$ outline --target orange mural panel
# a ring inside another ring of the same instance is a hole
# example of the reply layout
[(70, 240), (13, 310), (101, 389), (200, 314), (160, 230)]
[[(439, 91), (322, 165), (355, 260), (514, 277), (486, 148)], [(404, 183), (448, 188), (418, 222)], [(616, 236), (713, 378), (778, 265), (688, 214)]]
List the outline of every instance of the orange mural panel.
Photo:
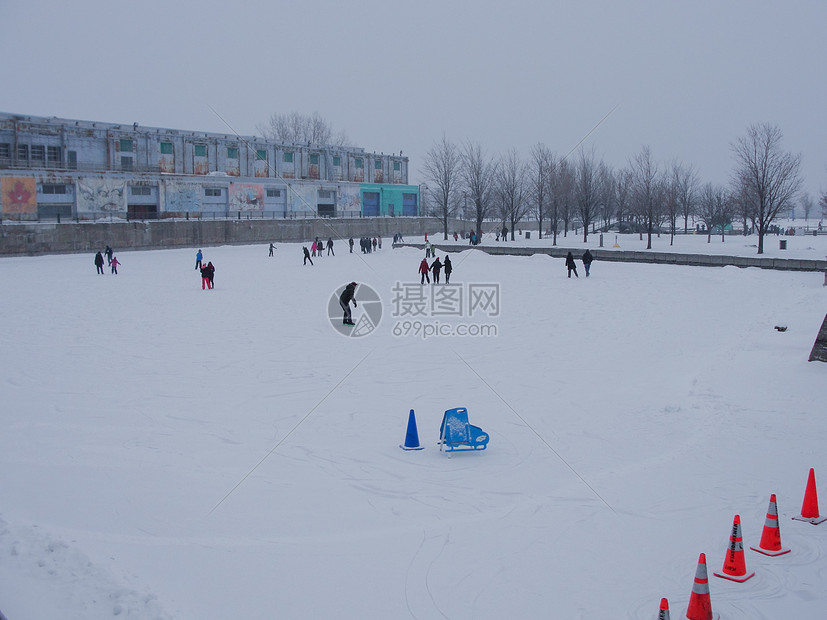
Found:
[(37, 209), (36, 182), (34, 178), (21, 178), (12, 177), (0, 179), (0, 188), (2, 204), (2, 212), (7, 214), (36, 213)]

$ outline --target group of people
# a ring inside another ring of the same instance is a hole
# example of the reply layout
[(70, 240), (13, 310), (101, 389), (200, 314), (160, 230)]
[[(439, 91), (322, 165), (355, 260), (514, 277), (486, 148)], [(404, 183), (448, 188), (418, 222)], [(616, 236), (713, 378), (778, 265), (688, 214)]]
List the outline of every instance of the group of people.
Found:
[(104, 274), (104, 253), (107, 258), (107, 263), (111, 270), (111, 273), (116, 275), (118, 274), (117, 267), (121, 264), (115, 256), (111, 247), (108, 244), (102, 254), (99, 250), (95, 255), (94, 262), (98, 274)]
[(429, 266), (427, 258), (423, 258), (419, 266), (419, 272), (421, 275), (421, 285), (426, 282), (431, 283), (429, 274), (433, 274), (433, 283), (439, 283), (441, 271), (444, 269), (445, 275), (445, 282), (450, 284), (450, 278), (453, 268), (449, 255), (446, 255), (444, 263), (440, 261), (439, 256), (434, 256), (434, 260)]
[[(566, 258), (565, 263), (568, 273), (568, 278), (570, 278), (573, 271), (575, 277), (579, 277), (576, 265), (575, 260), (571, 251), (569, 251)], [(586, 277), (589, 277), (590, 273), (590, 267), (593, 260), (593, 256), (588, 248), (584, 253), (581, 258), (584, 266)]]
[(195, 269), (200, 271), (202, 279), (202, 290), (214, 288), (214, 280), (215, 268), (210, 260), (205, 266), (203, 263), (203, 252), (199, 249), (196, 255), (196, 262)]
[[(360, 237), (360, 244), (361, 252), (367, 254), (377, 250), (377, 246), (381, 250), (381, 237)], [(350, 241), (351, 245), (351, 252), (353, 247), (352, 243), (353, 243), (352, 237)]]
[(325, 248), (327, 249), (327, 255), (336, 255), (333, 250), (334, 244), (332, 237), (329, 237), (326, 243), (316, 237), (311, 246), (310, 255), (314, 257), (322, 255)]

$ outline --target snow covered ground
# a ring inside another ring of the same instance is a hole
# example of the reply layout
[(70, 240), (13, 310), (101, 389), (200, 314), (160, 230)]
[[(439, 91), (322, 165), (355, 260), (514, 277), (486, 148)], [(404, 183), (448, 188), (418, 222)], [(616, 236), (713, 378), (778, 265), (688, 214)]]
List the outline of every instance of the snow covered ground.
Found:
[[(300, 244), (281, 244), (270, 259), (265, 246), (202, 248), (216, 267), (216, 289), (202, 291), (192, 249), (119, 253), (120, 275), (96, 275), (91, 255), (0, 258), (2, 378), (0, 385), (0, 610), (11, 620), (71, 619), (470, 618), (656, 618), (661, 597), (668, 597), (673, 618), (684, 617), (700, 552), (708, 554), (712, 608), (725, 619), (822, 618), (827, 607), (827, 528), (791, 520), (801, 508), (809, 467), (827, 482), (827, 364), (806, 361), (827, 308), (823, 274), (594, 262), (591, 278), (567, 279), (561, 258), (497, 257), (474, 251), (454, 254), (453, 287), (419, 287), (416, 271), (423, 252), (410, 248), (392, 250), (387, 239), (382, 250), (371, 255), (351, 254), (337, 241), (336, 254), (302, 267)], [(757, 575), (742, 585), (711, 576), (722, 567), (734, 515), (740, 514), (746, 546), (759, 543), (770, 493), (778, 494), (782, 542), (793, 552), (774, 559), (746, 551), (747, 568)], [(353, 318), (367, 320), (369, 286), (383, 300), (377, 329), (362, 337), (342, 336), (327, 317), (331, 294), (351, 279), (361, 283)], [(448, 455), (436, 447), (443, 411), (459, 405), (492, 437), (487, 450)], [(756, 237), (712, 238), (689, 236), (675, 239), (709, 253), (754, 254)], [(825, 258), (827, 237), (789, 237), (785, 254), (770, 237), (766, 255)], [(414, 408), (423, 451), (402, 451), (409, 410)], [(642, 242), (628, 234), (619, 240), (624, 250)]]

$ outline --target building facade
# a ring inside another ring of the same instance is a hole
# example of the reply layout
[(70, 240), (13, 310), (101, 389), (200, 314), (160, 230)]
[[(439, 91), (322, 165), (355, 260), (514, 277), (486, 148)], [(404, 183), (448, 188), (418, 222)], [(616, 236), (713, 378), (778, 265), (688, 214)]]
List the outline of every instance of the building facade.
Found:
[(66, 217), (80, 220), (101, 218), (146, 219), (189, 217), (238, 217), (242, 214), (278, 218), (387, 216), (419, 216), (420, 207), (419, 187), (408, 185), (408, 157), (369, 153), (360, 148), (305, 144), (282, 144), (262, 138), (107, 123), (0, 113), (0, 202), (3, 219), (26, 220)]

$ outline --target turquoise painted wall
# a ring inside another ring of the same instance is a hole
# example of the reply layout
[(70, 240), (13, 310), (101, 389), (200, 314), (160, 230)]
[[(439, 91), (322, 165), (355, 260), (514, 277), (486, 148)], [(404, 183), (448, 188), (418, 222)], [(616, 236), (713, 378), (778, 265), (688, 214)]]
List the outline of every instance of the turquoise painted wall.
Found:
[[(360, 187), (362, 210), (365, 215), (366, 205), (371, 205), (370, 194), (379, 193), (379, 213), (374, 215), (385, 216), (390, 215), (399, 216), (403, 216), (403, 194), (415, 195), (416, 213), (410, 215), (419, 215), (420, 204), (419, 187), (414, 185), (403, 185), (377, 184), (361, 183)], [(366, 193), (369, 196), (366, 204)]]

